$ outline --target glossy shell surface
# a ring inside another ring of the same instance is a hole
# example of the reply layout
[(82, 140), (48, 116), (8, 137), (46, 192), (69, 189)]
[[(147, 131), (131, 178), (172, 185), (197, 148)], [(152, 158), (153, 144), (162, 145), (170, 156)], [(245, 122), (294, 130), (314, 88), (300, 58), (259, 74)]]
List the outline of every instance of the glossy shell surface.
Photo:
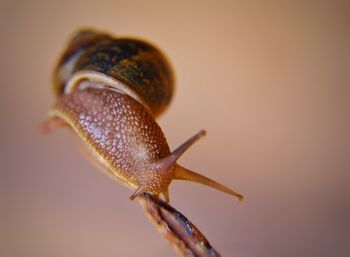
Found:
[(168, 105), (172, 97), (174, 89), (174, 80), (172, 70), (169, 63), (166, 58), (157, 48), (146, 42), (141, 40), (129, 38), (114, 38), (106, 34), (86, 30), (79, 32), (73, 37), (58, 64), (55, 70), (54, 77), (54, 90), (57, 96), (64, 93), (65, 87), (70, 79), (75, 73), (83, 71), (89, 71), (101, 73), (111, 77), (119, 81), (127, 86), (139, 96), (149, 108), (154, 116), (159, 115)]

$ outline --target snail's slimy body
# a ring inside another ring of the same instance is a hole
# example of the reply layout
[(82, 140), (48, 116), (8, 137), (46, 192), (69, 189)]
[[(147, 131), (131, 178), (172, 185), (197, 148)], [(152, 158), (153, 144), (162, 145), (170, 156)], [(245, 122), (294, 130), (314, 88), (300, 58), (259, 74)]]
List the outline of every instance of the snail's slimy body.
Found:
[(55, 116), (59, 117), (69, 124), (94, 153), (99, 162), (108, 168), (119, 178), (127, 182), (130, 187), (137, 188), (143, 183), (144, 190), (150, 193), (155, 194), (165, 191), (173, 177), (170, 171), (168, 174), (161, 174), (154, 172), (156, 163), (170, 154), (170, 150), (165, 138), (161, 130), (150, 113), (143, 108), (143, 106), (126, 94), (122, 94), (108, 89), (102, 89), (86, 88), (88, 89), (72, 91), (72, 93), (63, 95), (59, 100), (51, 113)]
[(55, 83), (54, 88), (58, 99), (50, 114), (50, 119), (46, 124), (48, 130), (63, 124), (68, 125), (82, 140), (89, 156), (110, 175), (114, 176), (131, 188), (136, 189), (131, 199), (144, 192), (154, 195), (163, 195), (167, 200), (169, 183), (174, 179), (178, 179), (198, 182), (212, 187), (242, 199), (242, 195), (206, 177), (179, 166), (176, 162), (181, 155), (196, 141), (206, 133), (201, 131), (192, 137), (171, 153), (163, 132), (154, 119), (169, 105), (174, 88), (172, 72), (168, 62), (160, 51), (153, 46), (143, 41), (125, 38), (116, 39), (104, 34), (87, 31), (82, 31), (75, 36), (64, 53), (55, 71)]

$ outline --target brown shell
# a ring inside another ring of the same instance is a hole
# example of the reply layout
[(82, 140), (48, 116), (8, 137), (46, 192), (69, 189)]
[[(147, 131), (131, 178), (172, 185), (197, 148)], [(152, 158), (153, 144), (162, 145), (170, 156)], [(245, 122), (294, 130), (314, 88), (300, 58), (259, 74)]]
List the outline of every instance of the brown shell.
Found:
[(73, 37), (55, 69), (54, 76), (54, 90), (57, 95), (63, 94), (65, 86), (74, 73), (80, 71), (96, 71), (107, 75), (123, 83), (133, 90), (144, 102), (155, 116), (159, 115), (168, 105), (172, 97), (174, 89), (174, 79), (171, 67), (165, 56), (154, 46), (142, 40), (127, 38), (114, 38), (109, 35), (86, 30), (79, 32)]

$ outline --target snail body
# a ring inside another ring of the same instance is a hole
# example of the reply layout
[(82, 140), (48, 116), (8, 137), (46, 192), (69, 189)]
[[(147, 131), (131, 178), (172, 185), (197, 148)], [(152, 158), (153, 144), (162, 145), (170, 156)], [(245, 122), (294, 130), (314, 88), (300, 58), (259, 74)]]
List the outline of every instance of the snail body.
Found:
[(169, 103), (173, 94), (174, 86), (174, 80), (171, 68), (164, 55), (155, 47), (143, 41), (129, 38), (114, 38), (108, 35), (90, 31), (80, 31), (71, 41), (55, 69), (54, 78), (54, 90), (57, 97), (56, 103), (50, 112), (50, 116), (44, 126), (47, 131), (62, 125), (66, 126), (73, 130), (82, 140), (87, 151), (94, 161), (108, 173), (135, 190), (130, 198), (132, 199), (144, 192), (161, 197), (168, 201), (168, 187), (173, 179), (187, 180), (201, 183), (215, 188), (242, 199), (242, 195), (208, 178), (187, 169), (177, 164), (178, 158), (196, 141), (206, 133), (202, 130), (171, 152), (165, 137), (155, 118), (165, 110)]

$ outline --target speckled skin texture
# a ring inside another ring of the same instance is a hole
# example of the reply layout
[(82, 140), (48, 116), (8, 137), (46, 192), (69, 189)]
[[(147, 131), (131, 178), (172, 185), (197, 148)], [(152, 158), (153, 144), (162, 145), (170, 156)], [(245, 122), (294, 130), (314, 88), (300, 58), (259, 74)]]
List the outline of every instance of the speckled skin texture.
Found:
[(151, 110), (154, 116), (158, 116), (166, 108), (170, 101), (174, 90), (174, 79), (171, 67), (165, 56), (154, 46), (144, 41), (130, 38), (114, 38), (106, 34), (85, 30), (77, 33), (72, 39), (59, 62), (54, 73), (54, 89), (57, 95), (62, 94), (65, 86), (71, 75), (78, 71), (93, 71), (105, 74), (127, 85), (139, 95), (145, 102)]
[(155, 121), (152, 115), (139, 103), (127, 95), (108, 89), (97, 89), (90, 88), (82, 90), (77, 90), (69, 94), (61, 96), (55, 106), (52, 113), (61, 118), (71, 126), (77, 133), (92, 149), (100, 160), (106, 163), (116, 176), (125, 182), (131, 187), (136, 188), (142, 185), (143, 191), (153, 194), (156, 194), (167, 191), (168, 186), (174, 175), (173, 169), (161, 172), (155, 170), (156, 163), (170, 154), (170, 150), (162, 131)]

